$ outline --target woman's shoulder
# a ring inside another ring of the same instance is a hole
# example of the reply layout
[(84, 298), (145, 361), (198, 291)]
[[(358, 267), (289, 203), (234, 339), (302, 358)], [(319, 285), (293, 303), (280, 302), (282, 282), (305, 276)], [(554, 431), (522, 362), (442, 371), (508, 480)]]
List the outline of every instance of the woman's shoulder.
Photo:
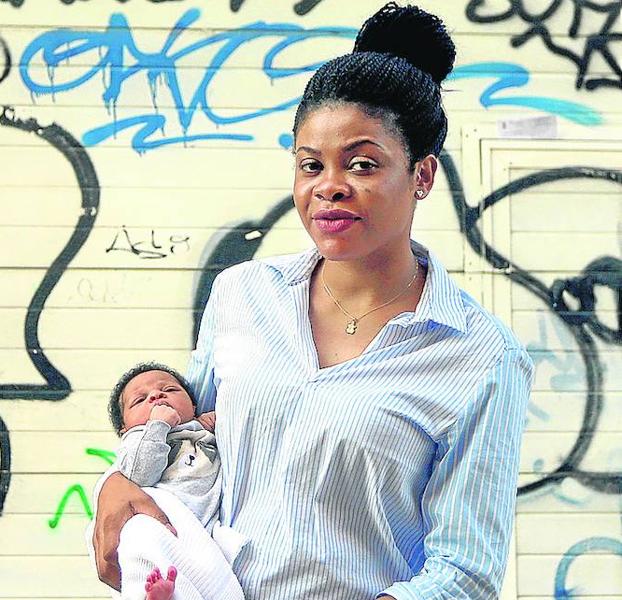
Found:
[(247, 284), (251, 281), (257, 281), (250, 278), (265, 276), (279, 277), (289, 280), (292, 275), (300, 271), (305, 272), (308, 266), (314, 266), (317, 261), (317, 249), (312, 249), (297, 253), (257, 258), (235, 264), (226, 268), (217, 275), (216, 281), (230, 284), (238, 282)]
[(467, 328), (469, 333), (472, 338), (484, 339), (489, 347), (497, 347), (500, 354), (513, 350), (524, 350), (524, 346), (509, 326), (498, 316), (492, 313), (465, 291), (461, 289), (460, 292), (465, 309)]
[(465, 308), (468, 333), (462, 347), (465, 357), (477, 356), (482, 368), (482, 374), (486, 376), (494, 370), (502, 367), (505, 373), (513, 373), (512, 377), (517, 378), (521, 372), (528, 380), (533, 377), (535, 366), (526, 347), (513, 330), (498, 316), (493, 314), (461, 289), (461, 294)]
[[(484, 354), (494, 361), (507, 350), (522, 349), (522, 345), (512, 330), (497, 316), (493, 314), (469, 293), (460, 287), (450, 275), (436, 256), (431, 252), (424, 248), (424, 260), (429, 259), (430, 288), (427, 300), (430, 306), (429, 312), (441, 322), (447, 323), (460, 330), (460, 335), (451, 339), (457, 348), (462, 348), (469, 356), (473, 351), (474, 347), (480, 346), (486, 350)], [(421, 251), (413, 248), (419, 256)]]

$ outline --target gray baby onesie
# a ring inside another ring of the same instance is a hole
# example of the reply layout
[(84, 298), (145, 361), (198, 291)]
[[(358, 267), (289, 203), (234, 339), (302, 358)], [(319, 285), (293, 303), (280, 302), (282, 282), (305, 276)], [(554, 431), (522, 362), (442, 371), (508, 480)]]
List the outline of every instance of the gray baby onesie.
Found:
[(121, 445), (118, 450), (116, 463), (120, 472), (129, 479), (141, 487), (151, 486), (165, 489), (176, 495), (191, 510), (209, 532), (218, 516), (221, 490), (221, 480), (220, 459), (217, 451), (214, 434), (204, 429), (198, 421), (194, 420), (171, 428), (165, 421), (153, 420), (144, 425), (134, 427), (127, 431), (121, 439)]

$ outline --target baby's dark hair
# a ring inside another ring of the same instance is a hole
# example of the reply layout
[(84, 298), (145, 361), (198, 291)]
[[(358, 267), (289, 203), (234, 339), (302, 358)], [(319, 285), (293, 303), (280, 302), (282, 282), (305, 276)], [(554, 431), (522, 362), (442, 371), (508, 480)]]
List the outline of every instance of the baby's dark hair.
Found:
[(442, 149), (447, 133), (447, 119), (442, 105), (440, 84), (452, 70), (456, 53), (454, 44), (443, 23), (439, 18), (415, 6), (400, 7), (394, 2), (389, 2), (365, 22), (358, 33), (353, 52), (327, 62), (316, 72), (307, 85), (296, 114), (293, 129), (295, 137), (306, 116), (315, 109), (328, 104), (355, 103), (369, 116), (383, 119), (386, 125), (402, 138), (412, 171), (416, 162), (429, 154), (438, 155)]
[(112, 390), (109, 401), (108, 408), (109, 417), (114, 429), (119, 437), (124, 426), (123, 417), (123, 409), (121, 400), (123, 391), (129, 382), (137, 376), (143, 373), (151, 371), (162, 371), (167, 373), (174, 377), (188, 394), (194, 406), (196, 407), (196, 400), (193, 392), (188, 382), (179, 372), (172, 368), (157, 362), (144, 362), (136, 365), (122, 375)]

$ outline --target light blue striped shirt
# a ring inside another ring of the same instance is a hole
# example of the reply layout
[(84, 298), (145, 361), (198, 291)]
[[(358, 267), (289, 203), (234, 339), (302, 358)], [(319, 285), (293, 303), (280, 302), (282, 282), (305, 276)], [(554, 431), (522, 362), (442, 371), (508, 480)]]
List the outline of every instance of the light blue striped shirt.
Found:
[(199, 413), (216, 407), (218, 444), (224, 469), (221, 520), (250, 538), (233, 565), (248, 600), (369, 600), (383, 592), (400, 600), (460, 598), (473, 600), (496, 597), (504, 574), (513, 519), (521, 435), (533, 371), (532, 361), (512, 333), (453, 283), (437, 258), (418, 247), (419, 260), (429, 267), (424, 290), (415, 312), (404, 312), (389, 321), (359, 357), (320, 370), (308, 315), (310, 277), (320, 257), (316, 249), (300, 254), (243, 263), (223, 271), (215, 280), (188, 373), (199, 399)]

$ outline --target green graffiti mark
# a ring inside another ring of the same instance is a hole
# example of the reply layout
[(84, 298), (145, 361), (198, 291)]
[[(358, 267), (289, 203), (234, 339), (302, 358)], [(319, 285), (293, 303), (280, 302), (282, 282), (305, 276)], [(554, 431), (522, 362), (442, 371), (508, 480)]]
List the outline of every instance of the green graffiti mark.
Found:
[(94, 448), (86, 448), (86, 454), (96, 456), (103, 459), (111, 466), (116, 458), (115, 452)]
[(54, 517), (48, 521), (49, 527), (53, 529), (56, 528), (65, 510), (66, 505), (69, 499), (74, 493), (78, 495), (82, 503), (85, 512), (91, 520), (94, 514), (93, 513), (85, 492), (83, 486), (79, 484), (75, 484), (67, 489), (60, 502), (56, 510)]
[[(57, 527), (64, 513), (68, 500), (75, 494), (77, 494), (81, 502), (85, 514), (91, 519), (93, 518), (93, 512), (83, 486), (79, 484), (75, 484), (67, 488), (58, 505), (53, 518), (47, 521), (49, 526), (52, 530)], [(102, 459), (110, 465), (112, 465), (116, 457), (115, 453), (111, 451), (95, 448), (86, 448), (85, 451), (87, 455), (95, 456)]]

